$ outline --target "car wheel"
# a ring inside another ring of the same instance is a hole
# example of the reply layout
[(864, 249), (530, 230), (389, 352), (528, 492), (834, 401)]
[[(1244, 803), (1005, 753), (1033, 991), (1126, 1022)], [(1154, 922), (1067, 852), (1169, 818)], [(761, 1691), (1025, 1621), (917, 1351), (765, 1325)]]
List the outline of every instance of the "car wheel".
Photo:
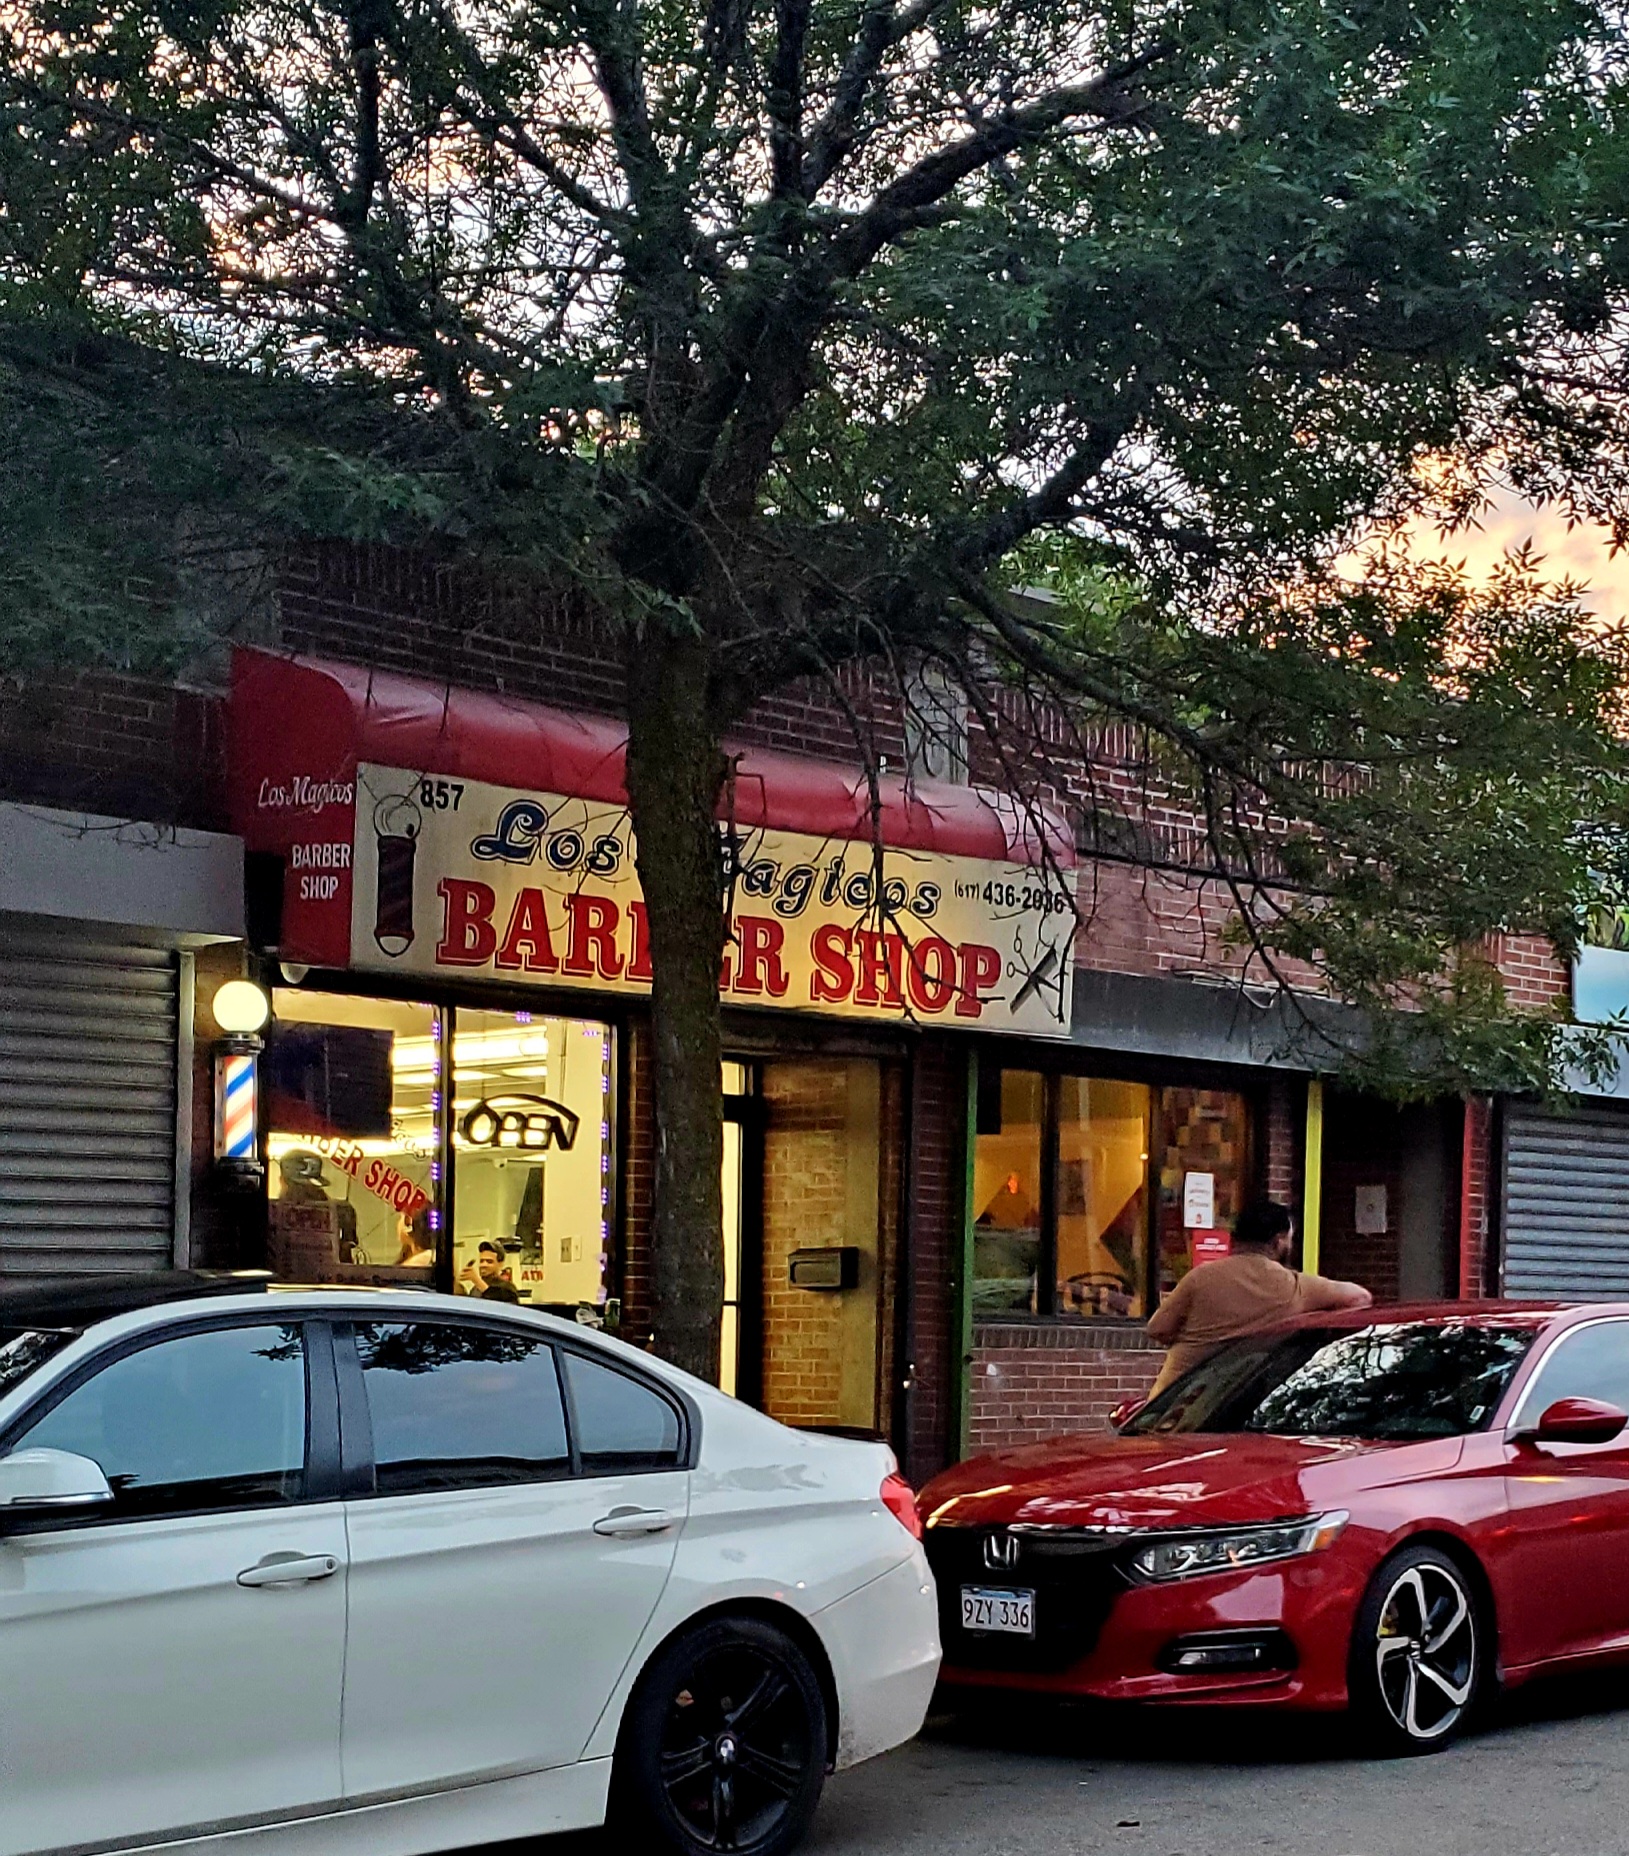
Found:
[(1407, 1754), (1432, 1752), (1448, 1744), (1463, 1728), (1478, 1702), (1491, 1655), (1491, 1638), (1476, 1591), (1462, 1568), (1435, 1547), (1408, 1547), (1385, 1562), (1372, 1582), (1357, 1616), (1351, 1655), (1352, 1702), (1377, 1751)]
[(814, 1813), (823, 1784), (827, 1752), (827, 1711), (821, 1686), (806, 1655), (787, 1634), (760, 1619), (721, 1619), (707, 1622), (675, 1638), (658, 1653), (635, 1689), (621, 1730), (613, 1778), (612, 1821), (619, 1829), (642, 1836), (641, 1846), (697, 1856), (702, 1852), (729, 1851), (741, 1856), (782, 1856), (800, 1841)]

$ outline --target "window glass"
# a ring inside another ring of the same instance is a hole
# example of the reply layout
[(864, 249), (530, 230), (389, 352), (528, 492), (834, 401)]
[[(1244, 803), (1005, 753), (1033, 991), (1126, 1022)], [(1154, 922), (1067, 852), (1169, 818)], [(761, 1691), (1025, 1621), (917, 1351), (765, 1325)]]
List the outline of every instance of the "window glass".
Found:
[(469, 1324), (442, 1321), (358, 1325), (356, 1336), (369, 1403), (378, 1493), (397, 1494), (523, 1483), (564, 1474), (569, 1468), (569, 1450), (553, 1349), (544, 1341)]
[(608, 1300), (611, 1226), (613, 1044), (609, 1025), (540, 1015), (459, 1009), (454, 1037), (455, 1285), (459, 1292), (505, 1302), (525, 1302), (571, 1316), (583, 1309), (598, 1321)]
[(680, 1428), (677, 1414), (667, 1400), (632, 1378), (568, 1350), (562, 1356), (571, 1395), (576, 1438), (584, 1472), (590, 1474), (675, 1466), (679, 1461)]
[(1042, 1075), (1033, 1071), (981, 1069), (974, 1160), (973, 1201), (974, 1234), (973, 1307), (975, 1315), (1040, 1311), (1038, 1300), (1041, 1245), (1041, 1182), (1044, 1088)]
[(1532, 1326), (1453, 1320), (1436, 1323), (1377, 1322), (1355, 1330), (1301, 1329), (1287, 1335), (1240, 1340), (1223, 1347), (1156, 1397), (1123, 1428), (1122, 1435), (1198, 1432), (1262, 1432), (1285, 1436), (1349, 1437), (1400, 1440), (1463, 1435), (1486, 1427), (1535, 1335)]
[(430, 1282), (439, 1226), (436, 1118), (441, 1088), (442, 1022), (436, 1010), (428, 1005), (276, 989), (262, 1070), (270, 1170), (270, 1262), (280, 1276), (302, 1281)]
[(1551, 1404), (1562, 1398), (1583, 1397), (1600, 1400), (1629, 1412), (1629, 1323), (1614, 1321), (1590, 1325), (1560, 1341), (1522, 1400), (1524, 1419), (1534, 1423)]
[(291, 1326), (246, 1326), (221, 1329), (162, 1341), (114, 1361), (62, 1400), (12, 1446), (55, 1449), (87, 1457), (100, 1465), (116, 1495), (116, 1513), (134, 1514), (250, 1508), (296, 1501), (302, 1495), (306, 1428), (306, 1383), (302, 1331)]
[(1059, 1079), (1056, 1203), (1057, 1313), (1139, 1318), (1145, 1315), (1148, 1234), (1147, 1195), (1150, 1091), (1147, 1085), (1066, 1075)]
[(1204, 1230), (1229, 1233), (1251, 1190), (1249, 1120), (1246, 1098), (1232, 1091), (1174, 1087), (1157, 1090), (1155, 1133), (1159, 1170), (1158, 1213), (1158, 1295), (1167, 1295), (1192, 1265), (1194, 1240)]
[(0, 1397), (10, 1393), (76, 1336), (69, 1331), (0, 1328)]

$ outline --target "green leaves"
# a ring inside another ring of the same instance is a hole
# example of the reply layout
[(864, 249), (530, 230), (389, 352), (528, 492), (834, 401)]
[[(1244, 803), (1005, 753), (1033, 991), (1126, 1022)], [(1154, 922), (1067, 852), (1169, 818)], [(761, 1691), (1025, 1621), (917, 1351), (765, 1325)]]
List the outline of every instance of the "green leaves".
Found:
[[(1629, 436), (1619, 342), (1629, 261), (1623, 22), (1595, 0), (784, 0), (654, 0), (636, 7), (591, 0), (23, 0), (0, 23), (0, 397), (11, 445), (0, 470), (0, 634), (17, 662), (51, 652), (159, 663), (192, 648), (187, 559), (202, 523), (270, 549), (291, 533), (425, 547), (572, 587), (606, 614), (702, 643), (720, 730), (772, 688), (870, 655), (893, 670), (924, 652), (967, 669), (974, 693), (1093, 741), (1110, 725), (1138, 729), (1170, 803), (1192, 805), (1256, 962), (1373, 1007), (1414, 1003), (1443, 1051), (1494, 1049), (1507, 1015), (1464, 951), (1508, 927), (1565, 935), (1584, 886), (1576, 822), (1621, 817), (1622, 652), (1523, 561), (1487, 594), (1380, 559), (1362, 586), (1329, 574), (1354, 539), (1434, 501), (1462, 520), (1491, 476), (1629, 534)], [(1525, 1020), (1509, 1031), (1525, 1075), (1550, 1047)], [(1013, 582), (1050, 584), (1061, 605), (1006, 608)]]

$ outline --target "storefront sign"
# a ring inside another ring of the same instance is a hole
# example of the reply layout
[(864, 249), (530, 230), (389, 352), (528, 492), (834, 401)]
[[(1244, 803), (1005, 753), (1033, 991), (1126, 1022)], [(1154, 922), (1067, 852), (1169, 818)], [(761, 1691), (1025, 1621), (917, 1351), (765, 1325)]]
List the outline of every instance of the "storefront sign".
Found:
[(1213, 1227), (1215, 1222), (1215, 1175), (1208, 1172), (1191, 1171), (1184, 1174), (1183, 1191), (1183, 1223), (1190, 1229)]
[(574, 1147), (581, 1118), (568, 1107), (547, 1097), (532, 1095), (508, 1095), (480, 1101), (463, 1118), (458, 1127), (465, 1143), (473, 1147), (514, 1147), (523, 1151), (543, 1152), (552, 1146), (568, 1152)]
[[(719, 983), (729, 1001), (864, 1018), (889, 1018), (1038, 1036), (1069, 1033), (1075, 920), (1070, 871), (889, 847), (880, 857), (871, 843), (756, 828), (729, 846), (732, 930)], [(642, 994), (652, 979), (649, 932), (626, 808), (550, 794), (535, 794), (364, 763), (357, 768), (354, 842), (306, 846), (301, 882), (324, 886), (301, 900), (349, 910), (350, 965), (379, 971), (463, 976)]]
[(1192, 1266), (1196, 1267), (1225, 1258), (1231, 1254), (1231, 1234), (1224, 1229), (1195, 1229), (1190, 1232), (1190, 1254)]

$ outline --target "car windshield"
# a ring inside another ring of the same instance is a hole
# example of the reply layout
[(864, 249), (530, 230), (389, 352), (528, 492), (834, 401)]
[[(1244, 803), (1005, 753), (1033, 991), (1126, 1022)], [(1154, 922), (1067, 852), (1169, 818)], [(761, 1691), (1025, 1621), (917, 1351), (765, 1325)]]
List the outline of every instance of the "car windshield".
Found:
[(1533, 1326), (1472, 1321), (1378, 1322), (1356, 1329), (1310, 1328), (1238, 1340), (1225, 1346), (1165, 1390), (1123, 1427), (1122, 1435), (1210, 1432), (1403, 1440), (1455, 1436), (1485, 1428), (1537, 1332)]
[(0, 1327), (0, 1398), (5, 1396), (75, 1337), (71, 1331)]

